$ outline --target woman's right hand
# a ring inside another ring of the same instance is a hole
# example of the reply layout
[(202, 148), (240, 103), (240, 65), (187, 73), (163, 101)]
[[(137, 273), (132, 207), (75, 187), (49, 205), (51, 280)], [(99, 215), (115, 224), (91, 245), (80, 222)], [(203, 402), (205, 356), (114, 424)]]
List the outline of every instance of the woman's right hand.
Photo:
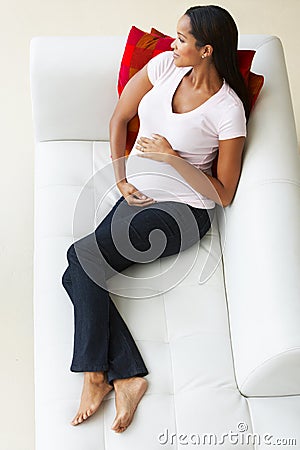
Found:
[(155, 203), (155, 200), (150, 197), (147, 196), (138, 190), (135, 186), (130, 183), (126, 181), (122, 181), (116, 184), (119, 190), (129, 205), (134, 206), (144, 206)]

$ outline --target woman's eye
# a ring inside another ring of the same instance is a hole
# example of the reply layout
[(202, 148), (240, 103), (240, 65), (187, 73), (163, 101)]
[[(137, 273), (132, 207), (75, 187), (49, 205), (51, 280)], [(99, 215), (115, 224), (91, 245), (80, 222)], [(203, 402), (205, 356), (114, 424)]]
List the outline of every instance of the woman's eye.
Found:
[(182, 40), (179, 36), (178, 38), (181, 43), (185, 42), (183, 40), (183, 38)]

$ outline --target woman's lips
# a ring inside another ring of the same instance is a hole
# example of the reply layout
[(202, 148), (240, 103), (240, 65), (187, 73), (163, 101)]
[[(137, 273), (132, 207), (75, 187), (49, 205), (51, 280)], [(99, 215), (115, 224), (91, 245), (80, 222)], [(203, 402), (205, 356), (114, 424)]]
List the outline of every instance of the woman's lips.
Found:
[(173, 56), (174, 58), (178, 58), (180, 56), (178, 55), (174, 52), (173, 51)]

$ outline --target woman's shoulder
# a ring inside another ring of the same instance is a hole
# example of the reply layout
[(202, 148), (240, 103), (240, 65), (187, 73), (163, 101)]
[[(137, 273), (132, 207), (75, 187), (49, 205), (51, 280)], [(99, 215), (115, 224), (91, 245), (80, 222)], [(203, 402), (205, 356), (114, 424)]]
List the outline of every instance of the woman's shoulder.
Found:
[(224, 103), (224, 108), (226, 104), (227, 109), (228, 108), (234, 107), (243, 108), (243, 104), (240, 98), (227, 82), (228, 81), (224, 81), (225, 88), (224, 90), (224, 94), (222, 98), (222, 99)]
[(239, 136), (246, 136), (246, 121), (245, 112), (244, 108), (243, 103), (239, 97), (225, 80), (225, 85), (224, 94), (220, 103), (219, 113), (218, 118), (218, 127), (219, 139), (227, 139)]
[(165, 76), (169, 76), (173, 73), (175, 73), (177, 68), (174, 63), (173, 55), (173, 51), (165, 51), (158, 54), (148, 61), (147, 65), (147, 69), (148, 75), (150, 82), (154, 85), (158, 80), (160, 78), (165, 75)]
[(162, 63), (169, 64), (173, 63), (173, 51), (164, 51), (160, 53), (151, 58), (148, 63), (153, 64), (160, 64)]

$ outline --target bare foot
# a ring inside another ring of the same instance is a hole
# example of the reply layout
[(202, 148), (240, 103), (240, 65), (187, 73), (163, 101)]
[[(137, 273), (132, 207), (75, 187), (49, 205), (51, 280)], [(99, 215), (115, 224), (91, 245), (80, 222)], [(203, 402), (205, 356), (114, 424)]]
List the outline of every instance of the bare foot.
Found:
[(112, 425), (111, 429), (118, 433), (125, 431), (132, 421), (134, 413), (136, 409), (139, 402), (147, 389), (148, 385), (148, 381), (144, 378), (140, 377), (130, 377), (132, 378), (120, 379), (114, 380), (115, 396), (116, 409), (117, 413), (114, 421)]
[(76, 415), (70, 424), (75, 426), (81, 423), (96, 412), (100, 405), (103, 399), (113, 388), (106, 380), (105, 372), (84, 372), (84, 384), (79, 409)]

